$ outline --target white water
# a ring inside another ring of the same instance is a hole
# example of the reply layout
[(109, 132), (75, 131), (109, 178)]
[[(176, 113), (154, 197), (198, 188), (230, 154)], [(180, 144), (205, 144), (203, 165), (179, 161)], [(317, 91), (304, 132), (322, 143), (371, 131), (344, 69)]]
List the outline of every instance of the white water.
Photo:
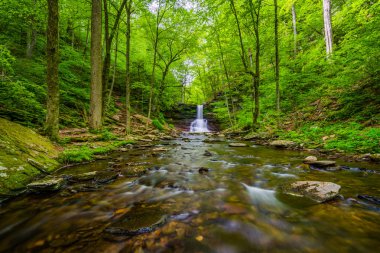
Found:
[(190, 132), (209, 132), (209, 130), (207, 126), (207, 120), (205, 119), (203, 119), (203, 105), (197, 105), (197, 116), (196, 120), (193, 121), (190, 126)]

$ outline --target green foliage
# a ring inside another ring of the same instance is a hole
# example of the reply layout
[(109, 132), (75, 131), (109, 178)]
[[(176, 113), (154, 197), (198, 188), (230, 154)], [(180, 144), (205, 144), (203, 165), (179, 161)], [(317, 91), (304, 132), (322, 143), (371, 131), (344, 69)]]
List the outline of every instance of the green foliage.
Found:
[(335, 149), (339, 151), (350, 152), (350, 153), (357, 152), (363, 153), (370, 152), (379, 153), (380, 149), (379, 143), (380, 139), (380, 129), (367, 127), (366, 128), (359, 124), (354, 122), (348, 122), (350, 123), (328, 124), (324, 125), (320, 124), (307, 124), (303, 126), (296, 131), (280, 132), (280, 138), (288, 139), (299, 143), (303, 143), (310, 147), (330, 149)]
[(8, 75), (12, 75), (13, 73), (13, 65), (15, 61), (15, 58), (12, 56), (10, 52), (4, 45), (0, 45), (0, 78), (4, 77)]
[(117, 139), (117, 136), (108, 130), (103, 130), (101, 134), (101, 140), (106, 141), (114, 140)]
[(27, 87), (33, 87), (37, 90), (39, 89), (33, 84), (21, 81), (6, 81), (1, 83), (0, 88), (0, 114), (9, 118), (28, 125), (28, 122), (35, 124), (41, 124), (44, 120), (45, 111), (37, 99), (35, 94), (27, 89)]
[(161, 131), (164, 130), (164, 126), (163, 125), (160, 121), (159, 119), (154, 119), (153, 118), (152, 123), (157, 129)]

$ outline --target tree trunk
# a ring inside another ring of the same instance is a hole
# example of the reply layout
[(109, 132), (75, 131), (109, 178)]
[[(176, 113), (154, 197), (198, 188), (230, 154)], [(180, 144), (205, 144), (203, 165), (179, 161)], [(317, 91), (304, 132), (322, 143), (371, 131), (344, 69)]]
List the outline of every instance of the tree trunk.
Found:
[(58, 139), (59, 124), (59, 84), (58, 75), (59, 53), (59, 37), (58, 33), (59, 29), (58, 25), (59, 21), (59, 15), (58, 0), (48, 0), (48, 16), (47, 39), (47, 84), (48, 88), (47, 93), (47, 112), (45, 130), (46, 134), (53, 139), (56, 140)]
[(131, 120), (130, 105), (131, 107), (130, 98), (130, 86), (131, 82), (130, 63), (130, 55), (131, 29), (131, 24), (132, 0), (129, 0), (125, 7), (126, 9), (126, 19), (127, 17), (126, 24), (126, 76), (126, 133), (128, 136), (131, 132)]
[(118, 36), (119, 32), (117, 32), (116, 35), (116, 40), (114, 54), (114, 62), (113, 73), (111, 86), (109, 90), (107, 102), (107, 108), (108, 108), (111, 101), (113, 91), (115, 82), (116, 72), (117, 63), (118, 49)]
[(297, 34), (296, 17), (296, 13), (295, 4), (293, 4), (292, 7), (292, 22), (293, 28), (294, 44), (294, 58), (297, 54)]
[(90, 27), (90, 19), (88, 19), (86, 31), (86, 39), (83, 52), (83, 59), (86, 55), (88, 46), (89, 35)]
[(279, 74), (279, 70), (280, 72), (279, 65), (279, 51), (278, 32), (278, 9), (277, 0), (274, 0), (274, 7), (275, 19), (274, 23), (275, 31), (275, 72), (276, 92), (276, 110), (279, 111), (280, 111), (280, 93)]
[(323, 0), (323, 5), (324, 25), (325, 39), (326, 47), (326, 51), (327, 57), (331, 55), (333, 51), (332, 39), (332, 35), (331, 16), (331, 4), (330, 0)]
[(101, 0), (92, 0), (92, 11), (91, 34), (91, 90), (90, 113), (90, 120), (89, 125), (92, 130), (99, 130), (102, 125), (102, 57), (101, 53), (102, 47), (101, 48), (102, 38), (102, 11)]
[(106, 103), (105, 99), (107, 94), (108, 88), (109, 77), (109, 73), (111, 62), (111, 48), (112, 42), (119, 24), (120, 18), (123, 10), (127, 1), (128, 0), (123, 0), (117, 12), (114, 23), (111, 30), (111, 32), (109, 28), (109, 21), (108, 2), (107, 0), (103, 0), (104, 6), (104, 13), (105, 21), (104, 19), (105, 27), (104, 31), (105, 35), (105, 54), (103, 64), (102, 73), (103, 95), (104, 96), (103, 105), (102, 117), (104, 117), (107, 109), (106, 107)]
[(27, 45), (26, 56), (27, 58), (31, 58), (33, 55), (37, 40), (36, 18), (35, 15), (36, 15), (37, 1), (35, 0), (33, 1), (34, 7), (34, 12), (31, 18), (29, 30), (27, 32)]
[(157, 60), (158, 40), (159, 40), (158, 36), (159, 36), (160, 12), (161, 4), (161, 0), (159, 0), (159, 4), (157, 13), (156, 22), (154, 42), (154, 54), (153, 59), (152, 74), (150, 84), (149, 104), (148, 109), (148, 118), (150, 119), (151, 117), (153, 101), (153, 94), (155, 83), (155, 72)]

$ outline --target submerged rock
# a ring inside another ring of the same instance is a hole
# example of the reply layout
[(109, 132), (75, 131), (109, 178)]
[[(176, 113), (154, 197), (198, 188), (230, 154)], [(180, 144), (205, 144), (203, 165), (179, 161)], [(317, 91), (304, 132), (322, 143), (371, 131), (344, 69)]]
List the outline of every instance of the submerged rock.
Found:
[(380, 205), (380, 198), (372, 196), (366, 195), (358, 195), (357, 197), (362, 200), (363, 200), (372, 204)]
[(117, 235), (132, 236), (152, 232), (157, 228), (165, 224), (167, 220), (167, 215), (160, 209), (156, 207), (145, 207), (141, 205), (132, 208), (131, 210), (105, 229), (105, 232), (110, 234)]
[(322, 161), (314, 161), (304, 162), (312, 166), (314, 166), (318, 168), (332, 167), (336, 165), (336, 162), (334, 161), (324, 160), (320, 160)]
[(213, 155), (210, 151), (206, 150), (205, 151), (203, 155), (204, 156), (212, 156)]
[(291, 184), (285, 191), (286, 193), (295, 195), (300, 196), (307, 197), (317, 202), (321, 203), (335, 198), (338, 194), (341, 187), (340, 185), (331, 182), (313, 181), (298, 181)]
[(55, 191), (60, 190), (63, 186), (65, 182), (66, 181), (62, 178), (52, 178), (48, 177), (31, 183), (27, 185), (27, 188), (32, 191), (36, 192), (40, 192)]
[(200, 174), (204, 174), (209, 172), (209, 169), (204, 167), (200, 167), (198, 170), (198, 171)]
[(282, 140), (276, 140), (271, 142), (270, 141), (270, 145), (278, 148), (291, 148), (296, 146), (296, 143), (292, 141)]
[(248, 144), (242, 143), (229, 143), (229, 146), (232, 147), (248, 147)]

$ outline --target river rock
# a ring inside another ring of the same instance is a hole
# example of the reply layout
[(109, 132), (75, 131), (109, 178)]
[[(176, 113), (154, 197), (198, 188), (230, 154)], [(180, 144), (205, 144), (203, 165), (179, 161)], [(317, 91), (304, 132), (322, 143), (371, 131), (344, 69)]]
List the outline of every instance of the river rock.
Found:
[(324, 160), (320, 160), (322, 161), (316, 161), (304, 162), (312, 166), (314, 166), (318, 168), (332, 167), (336, 165), (336, 162), (334, 161)]
[(199, 173), (201, 174), (205, 174), (209, 172), (209, 169), (204, 167), (200, 167), (198, 170)]
[(213, 155), (210, 151), (206, 150), (205, 151), (203, 155), (204, 156), (212, 156)]
[(85, 181), (92, 180), (96, 177), (97, 173), (97, 171), (90, 171), (92, 172), (88, 172), (75, 175), (68, 175), (69, 181), (75, 181), (73, 182), (81, 181)]
[(278, 148), (290, 148), (296, 146), (296, 143), (292, 141), (282, 140), (276, 140), (271, 142), (270, 141), (270, 145)]
[(98, 183), (107, 183), (112, 181), (116, 179), (119, 175), (119, 173), (118, 172), (108, 171), (99, 171), (94, 178), (94, 180)]
[(32, 191), (35, 192), (42, 192), (55, 191), (60, 190), (63, 186), (65, 182), (66, 181), (62, 178), (58, 178), (46, 177), (46, 178), (33, 182), (27, 185), (27, 188)]
[(105, 229), (105, 232), (115, 235), (132, 236), (140, 234), (152, 232), (152, 231), (166, 223), (167, 219), (167, 215), (160, 209), (156, 207), (135, 206), (131, 210)]
[(229, 143), (229, 146), (232, 147), (248, 147), (248, 144), (242, 143)]
[(309, 156), (307, 157), (303, 160), (305, 164), (306, 163), (309, 163), (317, 161), (317, 157), (313, 156)]
[(291, 184), (285, 191), (287, 193), (300, 196), (307, 197), (319, 203), (321, 203), (335, 198), (338, 194), (341, 187), (340, 185), (331, 182), (313, 181), (298, 181)]

